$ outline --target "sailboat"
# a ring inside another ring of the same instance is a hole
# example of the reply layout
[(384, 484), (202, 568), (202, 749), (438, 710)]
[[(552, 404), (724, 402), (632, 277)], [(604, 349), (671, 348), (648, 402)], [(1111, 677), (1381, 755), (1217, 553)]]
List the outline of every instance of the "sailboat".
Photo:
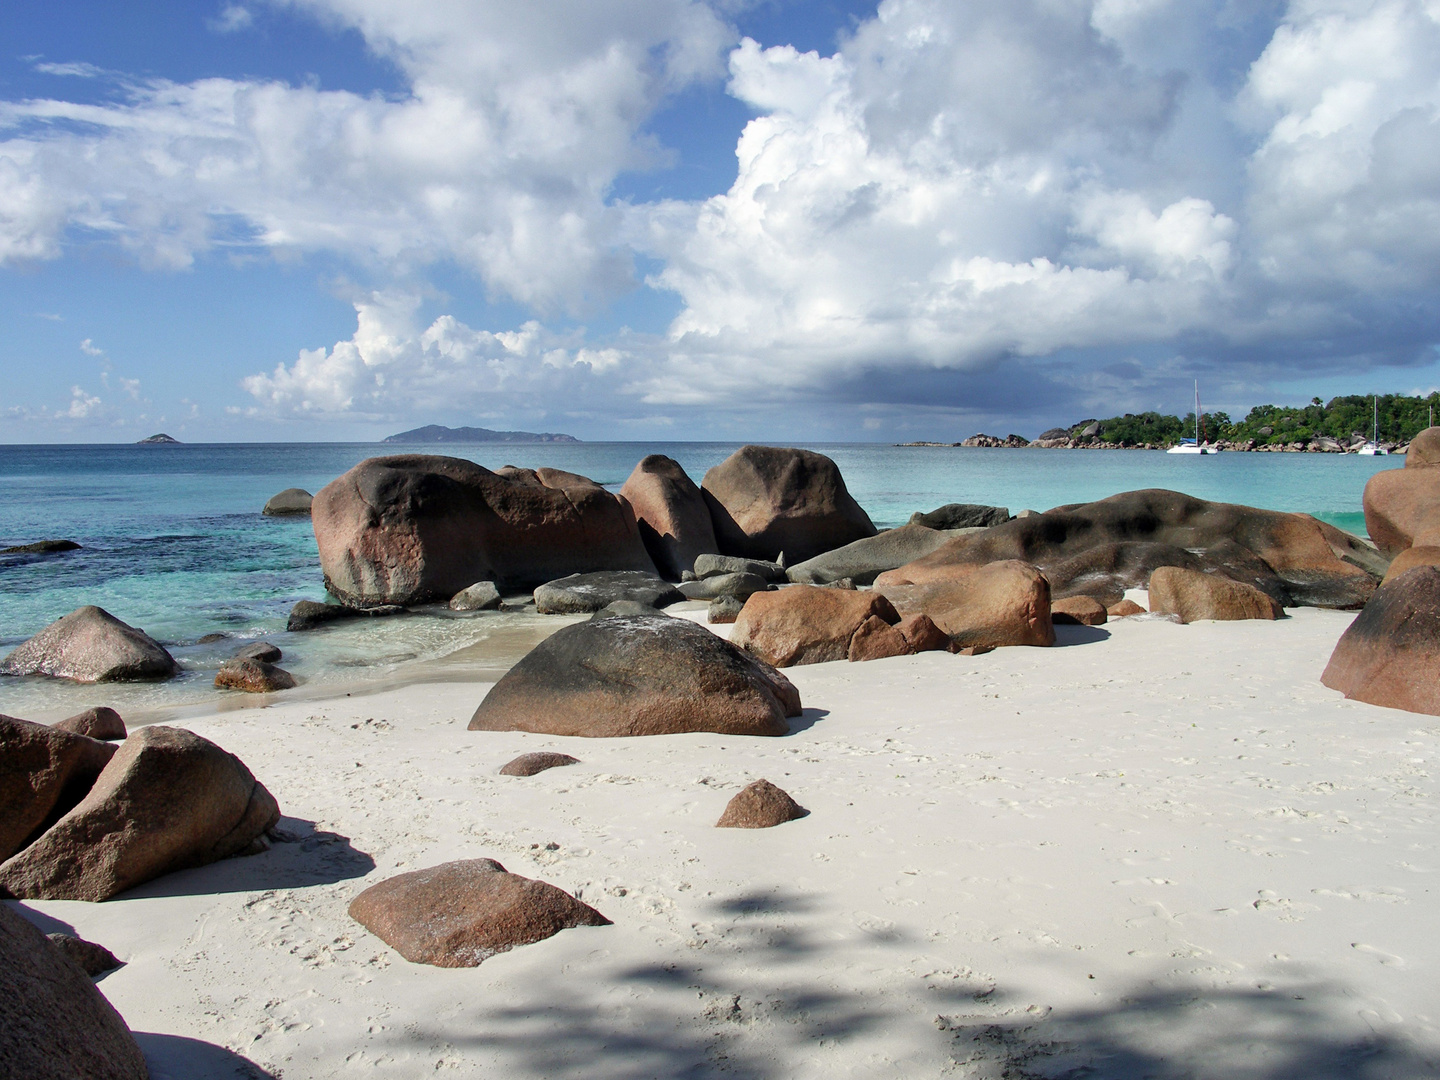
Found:
[(1219, 449), (1200, 441), (1200, 403), (1198, 391), (1198, 379), (1195, 383), (1195, 439), (1183, 439), (1165, 452), (1169, 454), (1202, 455), (1210, 455), (1218, 453)]
[(1390, 451), (1378, 445), (1378, 397), (1372, 397), (1372, 439), (1364, 444), (1355, 451), (1358, 456), (1388, 456)]

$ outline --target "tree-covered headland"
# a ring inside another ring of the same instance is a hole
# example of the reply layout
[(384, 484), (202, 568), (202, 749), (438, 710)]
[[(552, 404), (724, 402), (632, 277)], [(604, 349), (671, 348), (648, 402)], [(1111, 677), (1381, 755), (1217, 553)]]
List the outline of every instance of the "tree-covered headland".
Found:
[[(1251, 409), (1243, 419), (1234, 420), (1224, 411), (1202, 412), (1200, 430), (1202, 441), (1281, 446), (1327, 438), (1348, 446), (1354, 436), (1372, 437), (1372, 396), (1347, 395), (1323, 403), (1318, 397), (1303, 407), (1260, 405)], [(1171, 445), (1196, 433), (1194, 412), (1181, 417), (1152, 412), (1083, 421), (1067, 429), (1070, 437), (1122, 446)], [(1403, 445), (1430, 424), (1431, 410), (1440, 411), (1440, 391), (1426, 396), (1378, 395), (1378, 441)]]

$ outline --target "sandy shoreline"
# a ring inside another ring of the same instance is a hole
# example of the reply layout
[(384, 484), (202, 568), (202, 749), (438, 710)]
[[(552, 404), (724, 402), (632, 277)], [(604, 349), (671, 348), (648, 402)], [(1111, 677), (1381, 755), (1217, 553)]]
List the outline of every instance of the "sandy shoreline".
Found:
[[(26, 907), (105, 945), (129, 963), (99, 984), (141, 1039), (156, 1077), (501, 1075), (528, 1077), (1061, 1075), (1088, 1064), (1091, 1076), (1425, 1076), (1440, 1064), (1440, 900), (1435, 777), (1440, 720), (1344, 701), (1317, 678), (1350, 614), (1301, 609), (1279, 623), (1113, 622), (1104, 628), (1059, 628), (1063, 648), (1006, 648), (977, 658), (937, 654), (789, 669), (808, 711), (787, 738), (693, 735), (597, 740), (464, 730), (488, 684), (456, 680), (213, 714), (184, 723), (240, 756), (279, 799), (292, 840), (264, 854), (170, 876), (108, 903), (32, 902)], [(569, 931), (461, 971), (411, 965), (346, 917), (346, 905), (368, 883), (400, 871), (483, 855), (576, 893), (616, 923)], [(712, 828), (729, 796), (758, 776), (779, 784), (812, 812), (804, 819), (761, 832)], [(494, 774), (515, 753), (560, 748), (583, 763), (524, 779)]]

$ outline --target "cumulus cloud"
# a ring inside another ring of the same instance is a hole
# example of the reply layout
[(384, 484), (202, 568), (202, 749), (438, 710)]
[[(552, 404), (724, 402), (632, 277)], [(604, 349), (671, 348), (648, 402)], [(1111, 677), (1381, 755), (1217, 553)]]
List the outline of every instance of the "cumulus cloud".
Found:
[(242, 386), (258, 402), (247, 411), (254, 417), (388, 420), (413, 415), (504, 416), (518, 408), (533, 413), (586, 408), (589, 395), (598, 392), (608, 397), (616, 393), (615, 380), (631, 356), (619, 348), (584, 348), (577, 335), (559, 336), (532, 319), (513, 331), (475, 330), (447, 314), (423, 326), (416, 318), (422, 298), (403, 292), (376, 292), (356, 299), (357, 329), (353, 336), (330, 347), (302, 350), (294, 361), (243, 379)]
[(496, 291), (545, 310), (610, 297), (632, 286), (630, 254), (614, 238), (619, 216), (606, 198), (617, 173), (655, 161), (658, 149), (640, 128), (661, 101), (698, 79), (718, 77), (730, 31), (707, 7), (693, 0), (577, 0), (530, 4), (439, 2), (418, 5), (380, 0), (297, 0), (294, 7), (361, 29), (370, 47), (403, 70), (411, 91), (397, 100), (272, 82), (211, 78), (184, 84), (160, 80), (120, 82), (109, 105), (41, 99), (0, 105), (0, 261), (56, 257), (67, 240), (101, 237), (128, 249), (149, 266), (178, 268), (215, 246), (336, 253), (393, 271), (452, 260), (477, 274)]
[[(768, 399), (922, 403), (946, 379), (961, 399), (1070, 391), (1077, 402), (1210, 364), (1256, 381), (1269, 365), (1335, 370), (1433, 357), (1440, 319), (1440, 6), (1417, 0), (886, 0), (826, 57), (777, 42), (742, 40), (701, 0), (619, 0), (521, 5), (455, 0), (277, 0), (277, 4), (355, 29), (407, 78), (408, 92), (393, 98), (237, 80), (122, 83), (111, 105), (40, 101), (0, 103), (0, 261), (54, 257), (78, 239), (104, 239), (157, 266), (180, 266), (218, 245), (333, 254), (363, 262), (394, 285), (357, 299), (357, 333), (244, 380), (256, 416), (385, 417), (577, 396), (613, 409), (722, 407)], [(706, 200), (628, 204), (610, 190), (622, 172), (664, 166), (667, 151), (643, 132), (655, 109), (688, 86), (718, 79), (755, 114), (738, 136), (734, 185)], [(679, 312), (665, 333), (598, 336), (555, 329), (554, 312), (612, 298), (632, 285), (634, 255), (655, 260), (648, 287), (678, 296)], [(537, 315), (514, 330), (475, 330), (452, 318), (418, 320), (425, 267), (455, 263)]]

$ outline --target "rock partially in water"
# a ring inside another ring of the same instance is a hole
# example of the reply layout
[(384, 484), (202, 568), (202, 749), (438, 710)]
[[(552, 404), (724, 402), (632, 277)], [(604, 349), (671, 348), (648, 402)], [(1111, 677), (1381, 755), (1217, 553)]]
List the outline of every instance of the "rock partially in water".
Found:
[(357, 606), (445, 601), (476, 581), (490, 580), (503, 589), (530, 588), (568, 574), (607, 570), (655, 571), (628, 502), (585, 477), (552, 469), (529, 470), (506, 467), (495, 472), (463, 459), (428, 455), (400, 455), (366, 460), (321, 490), (314, 499), (312, 517), (327, 590), (343, 602)]
[(448, 606), (451, 610), (460, 611), (491, 610), (500, 608), (502, 601), (501, 594), (493, 581), (479, 581), (456, 593), (450, 600)]
[(307, 631), (332, 622), (367, 617), (385, 617), (404, 613), (405, 608), (398, 605), (380, 605), (364, 608), (357, 608), (305, 600), (296, 603), (291, 612), (287, 624), (287, 630), (291, 632)]
[(81, 544), (67, 539), (49, 539), (0, 549), (0, 554), (55, 554), (81, 549)]
[(229, 689), (250, 693), (270, 693), (293, 688), (298, 684), (291, 673), (268, 662), (253, 658), (238, 658), (227, 661), (217, 672), (213, 685), (218, 689)]
[(179, 673), (179, 667), (171, 655), (144, 631), (124, 623), (99, 607), (87, 605), (59, 619), (19, 646), (0, 663), (0, 675), (46, 675), (86, 683), (117, 681), (152, 681), (172, 678)]
[(351, 903), (348, 914), (410, 961), (442, 967), (475, 967), (492, 956), (518, 946), (541, 941), (567, 928), (611, 925), (602, 914), (553, 885), (509, 873), (500, 863), (489, 858), (453, 862), (392, 877), (363, 890)]
[(280, 492), (270, 498), (262, 509), (264, 516), (310, 516), (313, 497), (308, 491), (298, 488), (291, 488)]

